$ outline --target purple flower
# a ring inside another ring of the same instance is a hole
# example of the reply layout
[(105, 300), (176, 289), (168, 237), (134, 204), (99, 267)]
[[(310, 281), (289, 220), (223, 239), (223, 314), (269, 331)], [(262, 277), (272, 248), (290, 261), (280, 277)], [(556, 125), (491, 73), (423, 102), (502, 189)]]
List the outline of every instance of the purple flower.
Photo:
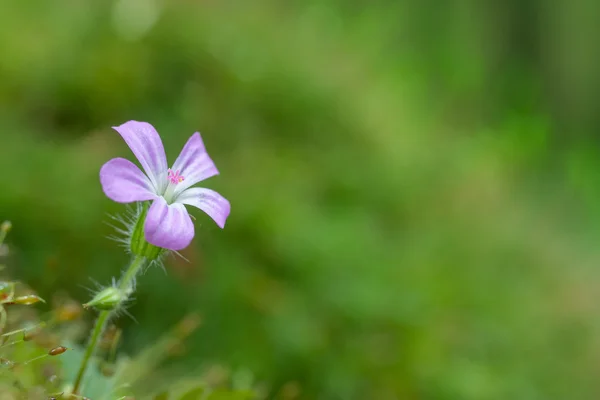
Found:
[(203, 188), (191, 188), (197, 183), (218, 174), (218, 170), (209, 156), (199, 133), (193, 133), (174, 163), (172, 168), (168, 168), (166, 156), (160, 136), (153, 126), (146, 122), (130, 121), (114, 128), (123, 138), (143, 167), (144, 173), (133, 163), (123, 158), (116, 158), (107, 162), (100, 170), (100, 180), (105, 194), (114, 201), (121, 203), (139, 202), (152, 200), (145, 222), (144, 229), (146, 240), (153, 245), (175, 251), (183, 249), (189, 245), (194, 235), (194, 227), (185, 205), (197, 207), (209, 215), (222, 229), (230, 212), (230, 203), (215, 191)]

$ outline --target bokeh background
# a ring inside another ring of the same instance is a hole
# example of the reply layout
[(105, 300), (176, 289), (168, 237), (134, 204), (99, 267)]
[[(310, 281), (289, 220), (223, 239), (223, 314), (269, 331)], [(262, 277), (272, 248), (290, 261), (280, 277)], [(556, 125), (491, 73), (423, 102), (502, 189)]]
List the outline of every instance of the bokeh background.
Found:
[(194, 244), (183, 253), (190, 263), (170, 258), (165, 272), (151, 269), (141, 278), (135, 306), (130, 309), (140, 323), (124, 318), (118, 322), (125, 330), (124, 352), (138, 353), (189, 312), (198, 312), (204, 322), (181, 355), (164, 367), (181, 374), (216, 364), (250, 373), (279, 399), (600, 399), (600, 141), (600, 76), (599, 71), (600, 3), (591, 0), (575, 2), (450, 0), (344, 1), (84, 0), (0, 0), (0, 219), (12, 220), (10, 272), (49, 299), (59, 291), (86, 302), (90, 277), (104, 284), (117, 275), (129, 259), (108, 237), (107, 216), (124, 210), (104, 197), (98, 181), (99, 167), (111, 157), (132, 155), (111, 126), (133, 119), (151, 122), (161, 132), (171, 161), (191, 134), (199, 130), (222, 175), (205, 183), (231, 200), (233, 210), (224, 231), (198, 211)]

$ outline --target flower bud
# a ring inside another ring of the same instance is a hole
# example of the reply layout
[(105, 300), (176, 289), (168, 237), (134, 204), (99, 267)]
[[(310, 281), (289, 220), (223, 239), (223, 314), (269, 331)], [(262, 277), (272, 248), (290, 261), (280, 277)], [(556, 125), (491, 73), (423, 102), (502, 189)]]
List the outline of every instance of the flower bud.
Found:
[(142, 256), (149, 260), (154, 260), (160, 257), (163, 253), (164, 249), (153, 245), (147, 242), (145, 238), (144, 225), (149, 206), (147, 202), (144, 202), (140, 208), (135, 224), (131, 232), (130, 244), (130, 248), (133, 254)]
[(52, 349), (48, 352), (48, 355), (53, 356), (54, 356), (62, 354), (67, 351), (67, 348), (63, 346), (59, 346)]
[(88, 308), (93, 307), (100, 310), (104, 310), (111, 311), (119, 307), (120, 304), (127, 299), (127, 295), (117, 288), (111, 286), (104, 289), (97, 293), (91, 301), (83, 305), (84, 308)]
[(36, 303), (41, 302), (45, 303), (45, 301), (40, 297), (36, 295), (23, 295), (25, 296), (20, 296), (9, 302), (7, 304), (31, 305)]

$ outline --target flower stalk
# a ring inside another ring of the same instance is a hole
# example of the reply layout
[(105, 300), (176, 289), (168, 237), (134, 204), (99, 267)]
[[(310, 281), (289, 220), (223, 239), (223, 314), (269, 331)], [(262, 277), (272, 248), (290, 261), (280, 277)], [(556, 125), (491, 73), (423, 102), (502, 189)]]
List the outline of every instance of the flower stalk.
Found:
[[(80, 389), (88, 366), (91, 359), (94, 354), (100, 338), (105, 329), (110, 318), (118, 311), (118, 307), (112, 310), (105, 310), (101, 311), (96, 321), (88, 344), (83, 358), (74, 384), (72, 393), (77, 394)], [(139, 272), (146, 266), (148, 262), (146, 258), (140, 255), (136, 255), (120, 280), (116, 288), (120, 293), (130, 293), (131, 289), (134, 285), (135, 279)]]
[[(219, 173), (214, 163), (207, 153), (200, 133), (196, 132), (190, 137), (173, 165), (169, 168), (161, 138), (153, 126), (146, 122), (130, 121), (113, 128), (120, 134), (140, 163), (143, 169), (123, 158), (115, 158), (104, 164), (100, 171), (100, 180), (104, 193), (112, 200), (121, 203), (138, 203), (137, 214), (125, 223), (127, 229), (118, 231), (126, 236), (122, 241), (133, 255), (133, 260), (117, 284), (101, 289), (83, 308), (97, 308), (99, 314), (94, 326), (71, 392), (75, 397), (80, 390), (88, 367), (109, 320), (121, 311), (135, 289), (135, 278), (141, 270), (152, 263), (158, 263), (170, 251), (176, 252), (184, 249), (190, 244), (195, 234), (194, 225), (186, 207), (192, 206), (201, 210), (211, 217), (220, 228), (224, 227), (230, 212), (230, 202), (214, 190), (192, 186)], [(0, 245), (3, 237), (0, 229)], [(21, 301), (33, 301), (28, 298)]]

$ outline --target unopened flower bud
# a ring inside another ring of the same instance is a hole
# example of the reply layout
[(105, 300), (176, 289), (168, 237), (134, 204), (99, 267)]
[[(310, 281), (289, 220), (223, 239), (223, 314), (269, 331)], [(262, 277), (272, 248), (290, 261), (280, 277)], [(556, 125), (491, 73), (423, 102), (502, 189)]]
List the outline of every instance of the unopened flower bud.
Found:
[(142, 256), (149, 260), (154, 260), (160, 257), (164, 250), (147, 242), (145, 236), (144, 229), (144, 225), (148, 209), (148, 203), (143, 203), (138, 214), (137, 220), (131, 234), (130, 243), (130, 248), (133, 254)]
[(122, 302), (126, 300), (127, 296), (122, 291), (115, 287), (110, 286), (97, 293), (91, 301), (83, 305), (84, 308), (88, 308), (93, 307), (100, 310), (104, 310), (111, 311), (119, 307)]
[(62, 354), (67, 351), (67, 348), (63, 346), (59, 346), (52, 349), (48, 352), (48, 355), (53, 356), (54, 356)]
[(5, 304), (7, 304), (14, 305), (12, 304), (28, 305), (37, 304), (35, 303), (41, 302), (45, 303), (45, 300), (44, 300), (40, 297), (36, 295), (24, 295), (26, 296), (21, 296), (14, 298), (15, 299)]

